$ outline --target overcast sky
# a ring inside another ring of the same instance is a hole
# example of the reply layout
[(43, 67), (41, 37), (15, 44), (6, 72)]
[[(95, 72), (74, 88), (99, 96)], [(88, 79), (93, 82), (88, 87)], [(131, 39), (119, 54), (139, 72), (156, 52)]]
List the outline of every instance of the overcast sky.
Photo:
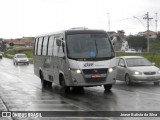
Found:
[[(146, 29), (147, 21), (143, 19), (146, 13), (149, 12), (149, 16), (153, 18), (150, 22), (150, 30), (155, 31), (155, 13), (158, 13), (158, 31), (160, 28), (160, 0), (0, 0), (0, 38), (19, 38), (25, 36), (29, 36), (33, 37), (40, 34), (48, 33), (70, 28), (77, 27), (86, 27), (96, 29), (103, 29), (107, 31), (109, 30), (108, 18), (110, 18), (110, 31), (124, 30), (126, 35), (131, 34), (136, 34), (141, 31), (145, 31)], [(138, 19), (132, 17), (136, 16)]]

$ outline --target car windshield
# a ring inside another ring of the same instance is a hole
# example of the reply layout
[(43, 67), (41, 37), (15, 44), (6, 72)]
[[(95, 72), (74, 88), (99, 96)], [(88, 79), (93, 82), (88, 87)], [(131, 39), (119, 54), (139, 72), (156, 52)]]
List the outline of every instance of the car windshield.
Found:
[(88, 33), (86, 34), (82, 33), (84, 34), (75, 34), (67, 35), (67, 47), (68, 57), (72, 59), (84, 59), (89, 60), (94, 58), (99, 59), (105, 59), (109, 58), (114, 57), (114, 54), (113, 49), (109, 40), (109, 39), (106, 34), (102, 33), (96, 34), (91, 33), (93, 34)]
[(26, 55), (17, 55), (17, 58), (26, 58)]
[(128, 67), (132, 67), (143, 66), (152, 66), (152, 63), (146, 59), (144, 58), (128, 58), (126, 59), (127, 65)]

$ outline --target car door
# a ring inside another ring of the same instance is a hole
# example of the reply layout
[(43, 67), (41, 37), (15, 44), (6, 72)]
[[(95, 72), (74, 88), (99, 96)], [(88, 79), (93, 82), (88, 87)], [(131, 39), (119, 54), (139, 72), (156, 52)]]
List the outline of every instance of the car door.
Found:
[(122, 58), (120, 58), (118, 62), (117, 68), (117, 72), (116, 79), (119, 80), (124, 80), (125, 73), (126, 69), (126, 65), (124, 59)]

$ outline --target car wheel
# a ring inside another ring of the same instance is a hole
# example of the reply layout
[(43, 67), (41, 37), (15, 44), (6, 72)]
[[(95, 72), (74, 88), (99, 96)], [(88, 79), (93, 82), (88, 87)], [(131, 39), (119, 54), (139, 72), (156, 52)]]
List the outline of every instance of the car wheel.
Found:
[(111, 90), (112, 86), (112, 84), (107, 84), (109, 85), (104, 85), (104, 88), (106, 91)]
[(127, 85), (131, 85), (131, 80), (129, 75), (127, 74), (126, 73), (125, 80), (125, 81)]
[(159, 85), (159, 82), (154, 82), (154, 85)]

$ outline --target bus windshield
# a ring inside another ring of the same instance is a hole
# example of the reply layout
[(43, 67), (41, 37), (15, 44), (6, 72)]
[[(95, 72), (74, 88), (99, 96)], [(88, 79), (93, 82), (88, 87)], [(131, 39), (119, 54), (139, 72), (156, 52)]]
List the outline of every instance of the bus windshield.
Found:
[(113, 50), (111, 43), (108, 38), (107, 34), (101, 33), (96, 34), (94, 33), (84, 33), (82, 34), (73, 34), (67, 35), (67, 39), (66, 40), (67, 44), (67, 48), (68, 56), (70, 59), (83, 59), (88, 60), (95, 59), (100, 60), (110, 59), (114, 57), (115, 56)]

